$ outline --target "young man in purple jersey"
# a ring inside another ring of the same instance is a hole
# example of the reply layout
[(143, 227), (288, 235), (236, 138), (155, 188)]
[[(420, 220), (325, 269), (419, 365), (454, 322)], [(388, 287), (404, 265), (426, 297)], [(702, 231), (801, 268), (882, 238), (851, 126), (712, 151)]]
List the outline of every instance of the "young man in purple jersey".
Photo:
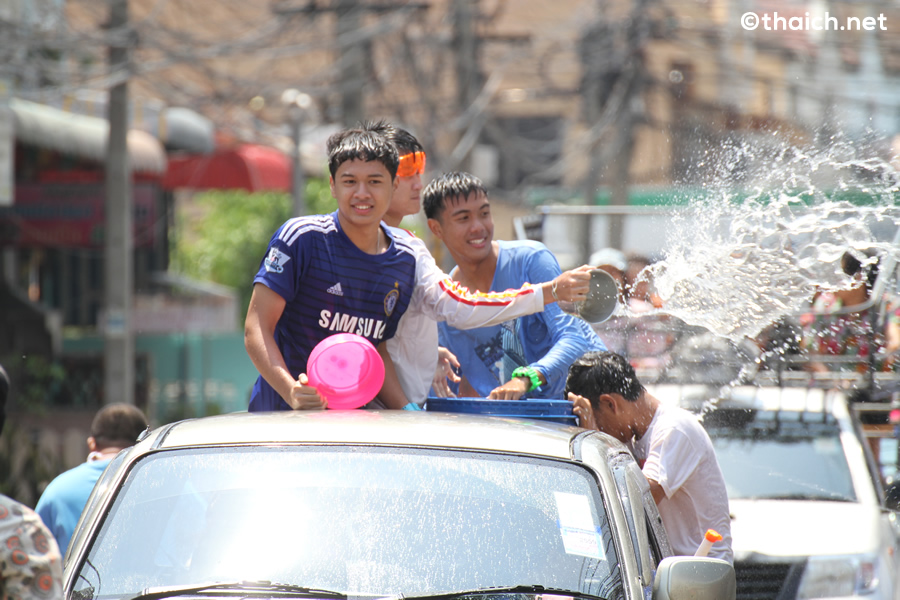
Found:
[(327, 403), (307, 381), (307, 357), (318, 342), (331, 335), (344, 332), (359, 334), (371, 341), (385, 358), (386, 378), (379, 397), (389, 408), (401, 408), (407, 403), (384, 344), (394, 333), (400, 317), (407, 308), (415, 285), (416, 257), (406, 244), (398, 243), (381, 221), (387, 210), (395, 187), (399, 157), (395, 145), (376, 133), (356, 128), (336, 133), (329, 142), (330, 187), (339, 208), (332, 214), (291, 218), (274, 233), (255, 281), (245, 324), (245, 347), (260, 375), (252, 390), (249, 411), (324, 409)]

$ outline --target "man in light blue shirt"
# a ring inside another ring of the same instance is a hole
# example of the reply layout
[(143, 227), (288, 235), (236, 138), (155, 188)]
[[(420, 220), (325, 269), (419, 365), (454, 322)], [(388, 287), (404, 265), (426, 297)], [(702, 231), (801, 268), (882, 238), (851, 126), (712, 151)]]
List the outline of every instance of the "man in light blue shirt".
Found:
[(95, 415), (87, 442), (89, 453), (87, 461), (61, 474), (51, 481), (41, 496), (35, 509), (56, 540), (61, 552), (65, 554), (73, 532), (93, 488), (112, 458), (122, 449), (132, 446), (148, 425), (145, 415), (135, 406), (122, 403), (114, 403), (105, 406)]
[[(569, 366), (586, 352), (606, 350), (605, 346), (587, 322), (562, 312), (557, 304), (550, 304), (541, 312), (493, 326), (464, 331), (440, 323), (440, 344), (455, 354), (460, 363), (462, 379), (458, 396), (510, 400), (524, 397), (562, 399)], [(554, 280), (561, 272), (558, 261), (542, 243), (531, 241), (493, 241), (494, 228), (486, 188), (478, 178), (467, 173), (444, 173), (423, 190), (423, 202), (429, 228), (445, 245), (457, 264), (449, 276), (471, 291), (498, 292), (516, 289), (526, 283), (538, 283)]]

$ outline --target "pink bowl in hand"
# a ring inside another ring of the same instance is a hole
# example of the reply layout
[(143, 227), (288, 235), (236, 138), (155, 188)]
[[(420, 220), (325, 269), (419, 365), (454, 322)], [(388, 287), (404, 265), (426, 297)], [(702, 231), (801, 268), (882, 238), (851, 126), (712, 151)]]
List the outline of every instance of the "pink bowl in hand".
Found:
[(383, 360), (372, 343), (362, 336), (348, 333), (340, 333), (328, 337), (318, 343), (311, 352), (307, 364), (307, 373), (309, 384), (317, 388), (318, 392), (328, 402), (328, 408), (342, 410), (359, 408), (374, 399), (380, 390), (384, 381), (385, 371)]

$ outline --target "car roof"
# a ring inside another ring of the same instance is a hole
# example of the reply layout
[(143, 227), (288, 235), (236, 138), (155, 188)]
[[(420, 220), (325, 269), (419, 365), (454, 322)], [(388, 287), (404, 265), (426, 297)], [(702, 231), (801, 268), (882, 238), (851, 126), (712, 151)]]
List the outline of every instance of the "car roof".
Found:
[[(373, 410), (328, 411), (296, 411), (253, 413), (239, 413), (185, 420), (157, 428), (139, 446), (142, 450), (246, 444), (253, 445), (286, 444), (352, 444), (472, 449), (535, 455), (568, 459), (572, 457), (572, 441), (587, 430), (559, 423), (523, 418), (508, 418), (434, 412)], [(604, 437), (593, 436), (595, 443), (613, 444)]]

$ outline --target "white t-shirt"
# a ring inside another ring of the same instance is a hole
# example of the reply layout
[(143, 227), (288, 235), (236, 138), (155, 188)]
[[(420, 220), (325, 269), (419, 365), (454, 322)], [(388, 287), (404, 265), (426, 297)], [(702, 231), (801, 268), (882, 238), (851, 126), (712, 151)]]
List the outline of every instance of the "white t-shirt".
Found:
[(409, 231), (391, 226), (391, 233), (397, 238), (404, 239), (416, 256), (416, 285), (408, 308), (399, 321), (395, 335), (386, 344), (403, 390), (409, 401), (422, 405), (428, 396), (437, 365), (438, 353), (438, 336), (437, 321), (444, 321), (459, 329), (469, 329), (493, 325), (544, 310), (543, 295), (539, 287), (527, 285), (515, 290), (488, 293), (472, 292), (451, 279), (437, 265), (424, 242)]
[(734, 563), (731, 542), (729, 504), (724, 480), (709, 436), (693, 414), (681, 408), (660, 404), (645, 434), (632, 444), (632, 450), (646, 477), (659, 483), (667, 496), (658, 503), (659, 512), (675, 555), (693, 555), (709, 529), (713, 529), (724, 537), (713, 545), (708, 555)]

